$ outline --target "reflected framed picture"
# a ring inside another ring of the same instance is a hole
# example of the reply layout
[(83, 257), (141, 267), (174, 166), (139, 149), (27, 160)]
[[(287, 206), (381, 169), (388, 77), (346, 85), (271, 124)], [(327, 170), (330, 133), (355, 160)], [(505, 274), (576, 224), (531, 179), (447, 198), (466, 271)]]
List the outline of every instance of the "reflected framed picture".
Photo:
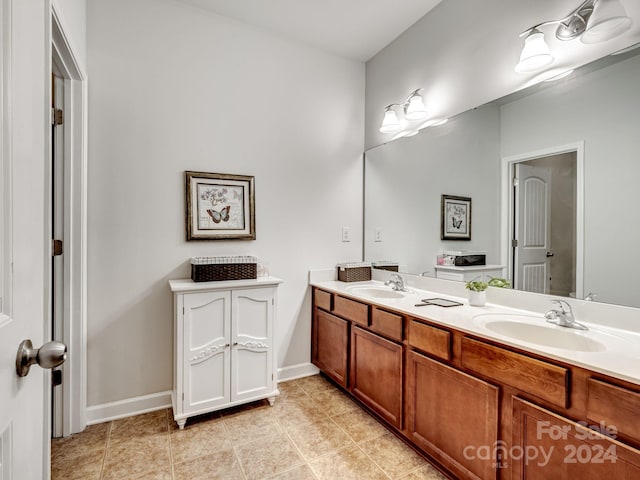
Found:
[(441, 197), (441, 240), (471, 240), (471, 212), (472, 202), (471, 198), (443, 194)]
[(186, 210), (186, 240), (224, 240), (235, 239), (252, 240), (256, 239), (255, 228), (255, 208), (254, 177), (238, 175), (185, 171)]

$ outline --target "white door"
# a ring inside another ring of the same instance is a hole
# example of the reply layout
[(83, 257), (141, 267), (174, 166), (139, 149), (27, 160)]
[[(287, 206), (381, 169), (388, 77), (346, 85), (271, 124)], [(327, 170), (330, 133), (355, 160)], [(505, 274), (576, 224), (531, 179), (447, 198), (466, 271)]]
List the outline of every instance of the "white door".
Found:
[(520, 163), (515, 165), (515, 210), (516, 216), (515, 220), (516, 238), (517, 244), (514, 249), (514, 261), (515, 267), (514, 288), (521, 290), (538, 293), (549, 293), (549, 260), (552, 253), (550, 249), (550, 172), (548, 168), (536, 167)]
[(204, 411), (216, 406), (230, 403), (230, 378), (231, 294), (228, 290), (220, 292), (191, 293), (183, 295), (184, 301), (183, 316), (184, 320), (183, 357), (184, 387), (183, 412), (188, 413)]
[(263, 395), (271, 394), (274, 390), (273, 359), (272, 343), (273, 339), (274, 288), (260, 288), (232, 291), (232, 382), (231, 387), (232, 401), (248, 400)]
[(0, 479), (5, 480), (39, 480), (49, 478), (49, 416), (50, 372), (34, 365), (27, 376), (20, 378), (16, 372), (16, 353), (22, 340), (31, 339), (35, 347), (39, 347), (50, 336), (49, 319), (49, 217), (48, 212), (49, 108), (48, 27), (49, 17), (43, 1), (0, 0), (0, 100), (1, 104), (0, 168), (1, 185), (0, 196), (0, 270), (2, 279), (0, 283), (1, 310), (0, 323)]

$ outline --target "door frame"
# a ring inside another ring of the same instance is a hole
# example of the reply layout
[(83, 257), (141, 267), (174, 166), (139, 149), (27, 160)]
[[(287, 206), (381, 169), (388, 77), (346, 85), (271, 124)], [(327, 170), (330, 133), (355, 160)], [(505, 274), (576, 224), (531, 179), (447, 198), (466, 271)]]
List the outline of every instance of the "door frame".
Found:
[(65, 196), (63, 210), (65, 222), (64, 229), (64, 303), (63, 336), (62, 341), (67, 345), (69, 354), (63, 368), (63, 418), (62, 432), (64, 436), (83, 431), (87, 424), (87, 368), (86, 333), (87, 225), (87, 103), (88, 96), (87, 75), (74, 52), (55, 4), (51, 3), (51, 67), (55, 66), (64, 79), (64, 114), (65, 118), (63, 163)]
[(571, 152), (576, 152), (576, 283), (576, 298), (582, 299), (584, 295), (584, 141), (577, 142), (504, 157), (501, 160), (501, 226), (500, 231), (501, 263), (507, 266), (507, 276), (510, 277), (513, 270), (514, 255), (511, 246), (512, 233), (514, 228), (514, 192), (512, 179), (514, 174), (515, 164), (542, 157)]

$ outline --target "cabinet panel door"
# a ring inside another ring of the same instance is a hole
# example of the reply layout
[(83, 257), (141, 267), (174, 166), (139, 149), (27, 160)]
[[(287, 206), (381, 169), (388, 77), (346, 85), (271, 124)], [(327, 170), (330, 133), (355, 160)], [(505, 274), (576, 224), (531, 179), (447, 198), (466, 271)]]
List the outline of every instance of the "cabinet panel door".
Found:
[(272, 349), (273, 335), (274, 289), (270, 288), (261, 288), (232, 291), (232, 349), (231, 400), (235, 401), (254, 398), (260, 395), (270, 393), (275, 390), (275, 381), (273, 371), (273, 353)]
[(498, 439), (498, 408), (499, 388), (412, 351), (409, 351), (407, 363), (407, 432), (413, 441), (461, 478), (478, 479), (495, 479), (497, 470), (494, 459), (478, 454), (480, 448), (493, 451)]
[(341, 385), (346, 387), (347, 377), (348, 339), (348, 331), (349, 325), (347, 321), (323, 311), (316, 309), (314, 313), (314, 321), (312, 337), (312, 360), (314, 364), (329, 376)]
[(230, 292), (205, 292), (207, 293), (184, 294), (183, 378), (184, 391), (183, 408), (184, 413), (205, 409), (230, 402), (229, 384), (231, 327), (230, 323), (231, 311), (230, 306), (231, 296)]
[(351, 335), (351, 355), (350, 386), (352, 393), (397, 428), (402, 428), (402, 396), (403, 374), (403, 353), (402, 346), (358, 327), (353, 327)]
[[(514, 452), (512, 478), (532, 480), (565, 479), (596, 480), (609, 479), (614, 480), (634, 480), (640, 478), (640, 450), (634, 449), (615, 440), (519, 398), (513, 398), (513, 447), (507, 451)], [(514, 453), (525, 452), (524, 458)]]

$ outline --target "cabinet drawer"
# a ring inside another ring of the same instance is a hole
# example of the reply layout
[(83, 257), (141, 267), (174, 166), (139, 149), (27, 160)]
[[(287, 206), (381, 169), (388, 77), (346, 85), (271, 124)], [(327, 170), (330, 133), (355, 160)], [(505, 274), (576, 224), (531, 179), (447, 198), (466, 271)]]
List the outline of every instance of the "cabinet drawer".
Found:
[(403, 317), (400, 315), (382, 310), (376, 307), (373, 307), (371, 318), (371, 329), (396, 341), (401, 342), (403, 337)]
[(451, 335), (449, 331), (427, 325), (411, 318), (409, 329), (409, 344), (418, 349), (442, 359), (447, 360), (451, 360)]
[(369, 306), (365, 304), (336, 295), (334, 298), (334, 312), (335, 314), (359, 324), (366, 326), (369, 326)]
[(599, 423), (603, 422), (608, 427), (615, 427), (619, 433), (640, 443), (640, 393), (591, 378), (588, 381), (587, 418), (591, 421)]
[(315, 288), (314, 292), (315, 296), (314, 298), (315, 306), (331, 312), (333, 305), (333, 294)]
[(510, 385), (563, 408), (568, 408), (569, 388), (569, 373), (568, 369), (485, 343), (465, 337), (462, 341), (462, 349), (461, 362), (462, 366), (487, 377)]

